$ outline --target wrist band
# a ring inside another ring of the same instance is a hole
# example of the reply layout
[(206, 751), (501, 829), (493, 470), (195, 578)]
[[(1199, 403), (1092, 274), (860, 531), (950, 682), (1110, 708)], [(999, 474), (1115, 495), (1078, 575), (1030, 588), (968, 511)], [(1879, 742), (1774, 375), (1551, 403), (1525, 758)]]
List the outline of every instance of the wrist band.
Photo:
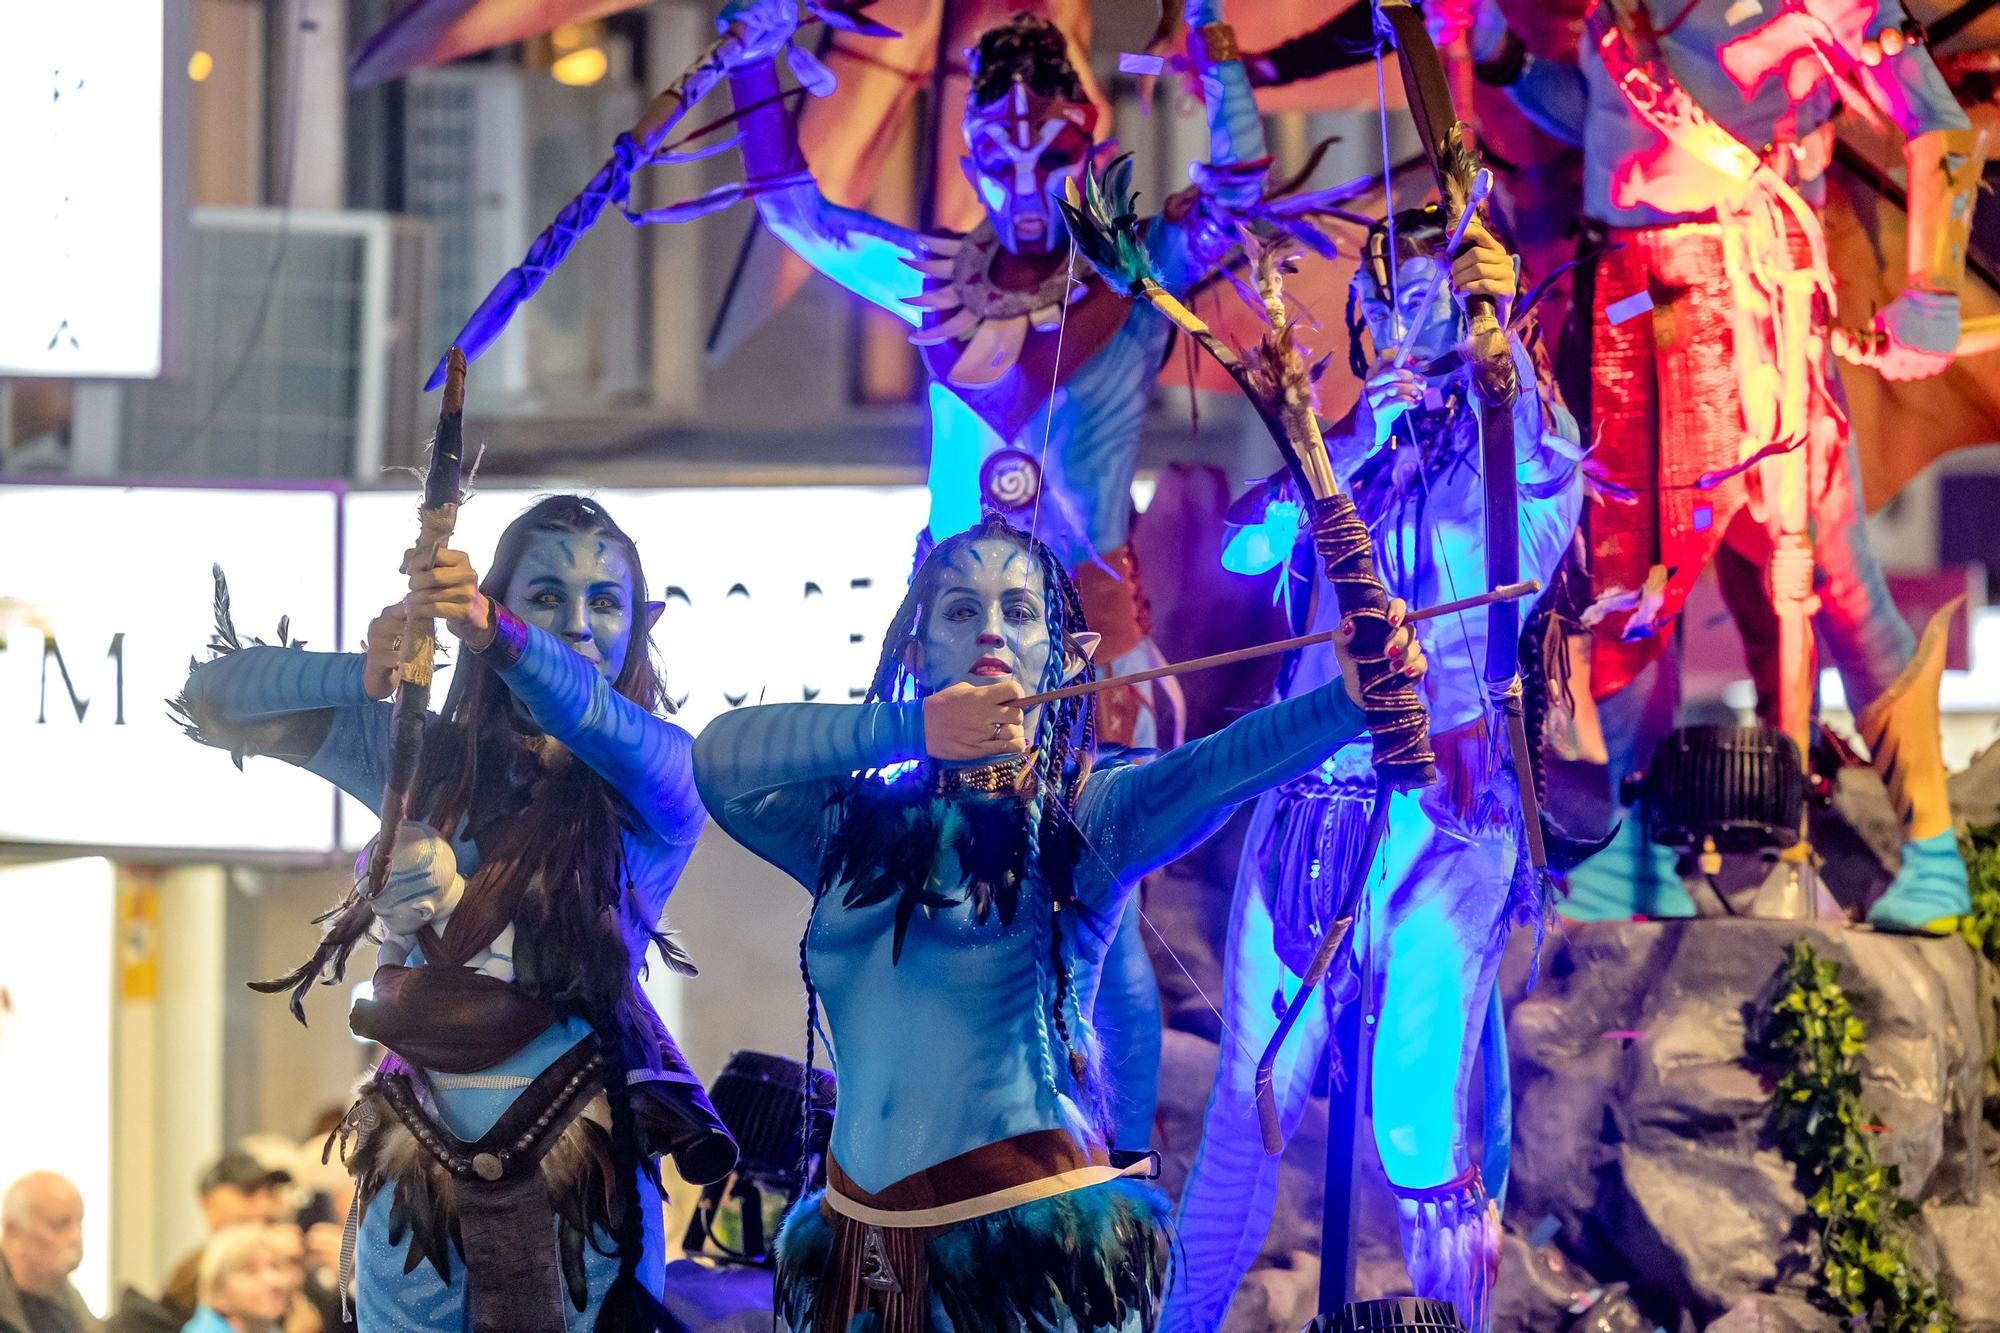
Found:
[(517, 663), (525, 653), (529, 627), (505, 606), (495, 601), (493, 605), (495, 625), (493, 638), (485, 647), (472, 650), (496, 669), (504, 669)]
[[(1241, 53), (1233, 27), (1226, 23), (1219, 22), (1200, 26), (1192, 31), (1191, 38), (1200, 38), (1201, 50), (1192, 52), (1205, 66), (1241, 60)], [(1195, 45), (1191, 39), (1190, 46)]]
[(1528, 56), (1525, 45), (1513, 29), (1507, 29), (1500, 50), (1489, 59), (1476, 62), (1473, 68), (1475, 78), (1484, 85), (1499, 88), (1507, 87), (1517, 82), (1524, 71)]

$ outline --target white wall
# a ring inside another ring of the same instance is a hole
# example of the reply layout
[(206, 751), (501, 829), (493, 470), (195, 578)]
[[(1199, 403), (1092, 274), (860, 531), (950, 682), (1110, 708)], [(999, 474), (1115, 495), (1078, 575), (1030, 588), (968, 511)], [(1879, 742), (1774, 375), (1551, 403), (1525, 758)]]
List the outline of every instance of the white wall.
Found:
[[(121, 875), (119, 941), (122, 979), (114, 1029), (79, 1029), (80, 1039), (104, 1030), (115, 1054), (115, 1225), (111, 1258), (114, 1294), (129, 1284), (154, 1295), (168, 1270), (203, 1234), (196, 1202), (196, 1181), (223, 1146), (224, 1030), (227, 889), (223, 870), (212, 865), (171, 868), (129, 868)], [(151, 916), (141, 904), (151, 898)], [(151, 964), (151, 984), (142, 969)]]
[(112, 1002), (112, 927), (116, 877), (111, 863), (97, 857), (0, 867), (0, 1190), (31, 1170), (57, 1171), (76, 1185), (84, 1198), (84, 1260), (74, 1279), (87, 1302), (101, 1312), (107, 1300), (113, 1212), (111, 1012)]

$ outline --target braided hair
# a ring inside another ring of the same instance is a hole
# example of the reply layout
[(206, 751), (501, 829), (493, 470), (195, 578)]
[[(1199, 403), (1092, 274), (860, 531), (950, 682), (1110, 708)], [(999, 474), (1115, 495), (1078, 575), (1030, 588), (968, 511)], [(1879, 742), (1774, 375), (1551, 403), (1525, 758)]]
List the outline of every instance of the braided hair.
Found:
[[(639, 1279), (645, 1235), (640, 1173), (653, 1171), (634, 1109), (628, 1076), (649, 1027), (635, 998), (649, 942), (678, 970), (686, 961), (656, 920), (645, 915), (624, 850), (623, 831), (634, 822), (629, 805), (610, 784), (583, 763), (548, 759), (537, 730), (520, 726), (510, 692), (487, 657), (461, 653), (441, 712), (426, 724), (422, 757), (412, 782), (411, 814), (443, 831), (492, 829), (468, 888), (468, 899), (490, 882), (527, 881), (514, 912), (516, 985), (523, 991), (589, 1023), (601, 1049), (611, 1125), (611, 1231), (620, 1268), (600, 1307), (599, 1329), (671, 1328), (670, 1318)], [(544, 495), (509, 524), (497, 544), (480, 589), (496, 602), (503, 601), (532, 539), (541, 532), (596, 537), (622, 548), (631, 574), (631, 613), (623, 662), (611, 688), (648, 712), (671, 711), (646, 617), (647, 585), (636, 545), (600, 503), (582, 495)], [(321, 920), (327, 924), (314, 957), (286, 977), (258, 987), (293, 987), (295, 1014), (301, 993), (324, 975), (329, 985), (340, 980), (348, 957), (374, 924), (372, 906), (358, 885)], [(514, 810), (514, 784), (525, 781), (526, 805)]]
[(984, 31), (968, 54), (972, 83), (969, 101), (975, 105), (988, 104), (1005, 95), (1017, 80), (1037, 95), (1074, 102), (1086, 102), (1087, 93), (1070, 59), (1067, 40), (1056, 25), (1040, 15), (1023, 11), (1007, 23)]
[[(1096, 696), (1082, 694), (1043, 705), (1030, 749), (1035, 762), (1023, 772), (1020, 789), (1027, 884), (1047, 885), (1048, 911), (1037, 924), (1035, 1016), (1043, 1087), (1060, 1109), (1065, 1097), (1054, 1049), (1060, 1042), (1070, 1082), (1081, 1094), (1086, 1121), (1108, 1138), (1109, 1100), (1102, 1085), (1100, 1064), (1069, 975), (1062, 920), (1082, 921), (1073, 872), (1082, 847), (1074, 816), (1078, 796), (1091, 768), (1097, 734)], [(991, 514), (974, 527), (938, 543), (923, 560), (888, 628), (864, 703), (907, 702), (921, 698), (925, 690), (908, 663), (945, 570), (957, 553), (980, 540), (1004, 539), (1031, 555), (1039, 569), (1050, 656), (1037, 689), (1050, 690), (1063, 683), (1065, 668), (1086, 625), (1081, 596), (1059, 556), (1032, 535)], [(808, 954), (809, 935), (829, 886), (823, 876), (800, 945), (799, 962), (807, 1009), (806, 1094), (803, 1101), (802, 1143), (810, 1142), (813, 1076), (819, 1005)], [(871, 769), (842, 784), (830, 803), (835, 830), (848, 820), (871, 818), (870, 807), (879, 807), (888, 774)], [(1080, 679), (1095, 679), (1095, 667), (1087, 659)]]

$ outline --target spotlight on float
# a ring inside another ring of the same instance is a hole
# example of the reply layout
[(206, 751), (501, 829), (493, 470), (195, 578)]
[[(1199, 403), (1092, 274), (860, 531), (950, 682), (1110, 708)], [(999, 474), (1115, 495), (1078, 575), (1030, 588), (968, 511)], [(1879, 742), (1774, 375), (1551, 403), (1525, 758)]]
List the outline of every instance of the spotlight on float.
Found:
[(1412, 1297), (1402, 1297), (1351, 1303), (1334, 1313), (1320, 1315), (1303, 1333), (1407, 1333), (1465, 1333), (1464, 1326), (1451, 1303)]
[(609, 68), (609, 57), (602, 44), (604, 29), (599, 22), (558, 25), (549, 36), (551, 55), (550, 74), (557, 82), (567, 86), (582, 87), (594, 85), (605, 77)]
[(1680, 728), (1663, 739), (1641, 783), (1629, 784), (1625, 795), (1640, 797), (1651, 839), (1679, 852), (1682, 881), (1701, 915), (1797, 919), (1839, 911), (1825, 895), (1808, 860), (1797, 855), (1810, 792), (1797, 744), (1779, 729), (1767, 726), (1697, 725)]
[(797, 1061), (765, 1053), (738, 1051), (708, 1089), (717, 1113), (736, 1140), (740, 1154), (733, 1174), (705, 1187), (686, 1234), (684, 1250), (723, 1261), (768, 1266), (774, 1261), (769, 1242), (776, 1225), (801, 1193), (801, 1175), (809, 1188), (823, 1182), (825, 1154), (832, 1124), (835, 1092), (831, 1074), (814, 1070), (814, 1113), (805, 1145), (800, 1143), (805, 1066)]

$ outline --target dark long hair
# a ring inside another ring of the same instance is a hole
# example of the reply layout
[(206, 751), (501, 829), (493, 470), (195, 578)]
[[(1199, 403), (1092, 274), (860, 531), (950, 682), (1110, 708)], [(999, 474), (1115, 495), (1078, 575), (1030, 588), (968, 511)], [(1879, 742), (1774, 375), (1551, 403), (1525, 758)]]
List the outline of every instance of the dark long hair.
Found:
[[(632, 819), (623, 799), (591, 769), (554, 750), (517, 708), (492, 665), (479, 653), (463, 653), (458, 661), (447, 700), (429, 735), (413, 786), (412, 810), (448, 836), (469, 818), (469, 832), (480, 837), (480, 864), (472, 879), (526, 883), (516, 918), (516, 979), (532, 996), (588, 1014), (605, 1015), (624, 1006), (635, 965), (649, 939), (660, 939), (658, 923), (639, 919), (637, 897), (630, 893), (621, 834)], [(648, 634), (645, 577), (636, 546), (601, 505), (583, 496), (557, 495), (541, 498), (512, 522), (501, 537), (480, 589), (497, 604), (513, 581), (531, 537), (554, 532), (614, 542), (625, 554), (632, 578), (630, 619), (623, 663), (612, 688), (649, 711), (659, 711), (664, 691)], [(519, 811), (505, 808), (522, 784), (530, 795)]]
[[(526, 883), (517, 912), (516, 980), (524, 990), (571, 1012), (628, 1017), (630, 979), (647, 940), (659, 941), (667, 958), (677, 957), (654, 922), (640, 920), (623, 855), (624, 802), (600, 777), (555, 747), (513, 709), (510, 694), (480, 653), (460, 653), (445, 707), (427, 726), (422, 759), (412, 785), (411, 817), (425, 820), (449, 839), (469, 815), (481, 845), (474, 885), (520, 878)], [(632, 621), (616, 691), (651, 711), (664, 693), (647, 632), (644, 575), (634, 543), (596, 502), (573, 494), (544, 497), (515, 519), (504, 532), (480, 589), (498, 603), (512, 581), (530, 536), (551, 531), (598, 537), (620, 544), (632, 570)], [(258, 984), (258, 989), (292, 989), (294, 1014), (300, 1014), (302, 992), (323, 977), (329, 985), (342, 980), (349, 955), (374, 925), (372, 906), (358, 885), (321, 919), (324, 933), (312, 958), (284, 979)], [(527, 800), (518, 803), (515, 784), (525, 784)]]
[[(467, 904), (518, 895), (514, 907), (516, 984), (522, 991), (590, 1024), (602, 1052), (615, 1182), (609, 1222), (620, 1267), (603, 1300), (596, 1327), (606, 1333), (678, 1327), (638, 1278), (645, 1236), (638, 1173), (647, 1169), (627, 1071), (659, 1060), (636, 981), (649, 941), (672, 964), (683, 962), (657, 921), (644, 918), (624, 854), (623, 832), (634, 820), (625, 802), (601, 777), (557, 746), (516, 709), (507, 687), (481, 653), (460, 653), (443, 710), (426, 725), (423, 754), (412, 784), (411, 817), (424, 820), (451, 839), (464, 823), (481, 856), (464, 896)], [(551, 532), (601, 538), (624, 550), (631, 574), (631, 617), (616, 692), (651, 712), (663, 706), (663, 688), (650, 641), (646, 582), (636, 545), (602, 506), (584, 496), (552, 495), (536, 501), (504, 530), (480, 588), (487, 597), (501, 604), (532, 536)], [(349, 956), (374, 925), (372, 906), (358, 882), (339, 905), (320, 919), (326, 924), (314, 957), (280, 982), (259, 983), (258, 989), (293, 988), (292, 1010), (303, 1019), (300, 996), (319, 977), (338, 983)]]
[(971, 77), (970, 102), (985, 105), (1006, 94), (1017, 80), (1038, 95), (1080, 103), (1088, 100), (1082, 82), (1070, 59), (1067, 42), (1061, 30), (1047, 18), (1024, 11), (1008, 22), (984, 31), (968, 54)]
[[(1086, 1118), (1103, 1134), (1109, 1123), (1109, 1110), (1094, 1042), (1067, 967), (1061, 925), (1064, 920), (1084, 924), (1075, 893), (1074, 865), (1083, 848), (1074, 815), (1077, 798), (1091, 768), (1097, 728), (1096, 695), (1081, 695), (1043, 705), (1019, 788), (1026, 885), (1046, 884), (1049, 902), (1041, 924), (1043, 943), (1036, 951), (1038, 994), (1034, 1005), (1044, 1084), (1053, 1099), (1062, 1095), (1052, 1056), (1051, 1028), (1067, 1054), (1070, 1075), (1083, 1101)], [(919, 699), (925, 691), (908, 663), (951, 557), (976, 541), (998, 538), (1011, 542), (1030, 555), (1040, 569), (1049, 658), (1038, 691), (1061, 685), (1079, 634), (1087, 629), (1080, 596), (1060, 557), (1032, 535), (991, 514), (978, 525), (938, 543), (921, 563), (887, 631), (865, 703)], [(884, 782), (885, 775), (871, 769), (841, 784), (833, 799), (833, 827), (813, 908), (800, 944), (800, 967), (807, 1001), (807, 1133), (813, 1109), (810, 1102), (819, 1005), (806, 953), (813, 920), (830, 887), (829, 873), (856, 860), (854, 838), (880, 822), (897, 817), (892, 809), (911, 799), (904, 784)], [(1086, 658), (1083, 679), (1094, 679), (1095, 669)], [(927, 782), (916, 799), (929, 800)]]

